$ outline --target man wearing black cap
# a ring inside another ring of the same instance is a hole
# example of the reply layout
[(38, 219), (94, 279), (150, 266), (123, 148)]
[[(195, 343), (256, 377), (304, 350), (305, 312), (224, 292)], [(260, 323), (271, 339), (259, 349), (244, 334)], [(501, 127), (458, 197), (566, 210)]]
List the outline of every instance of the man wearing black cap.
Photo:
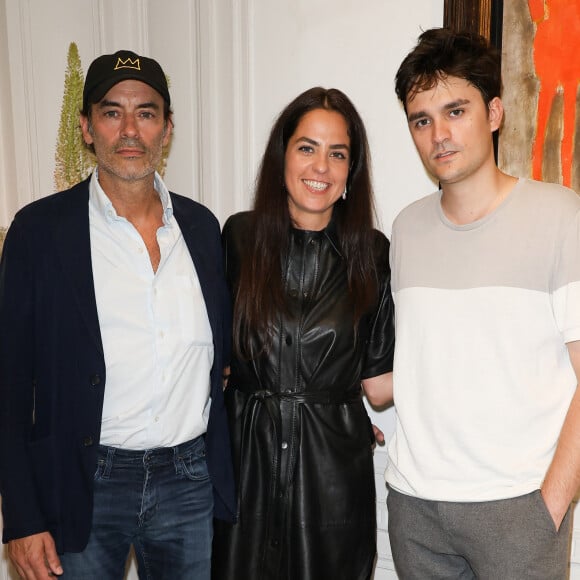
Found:
[(229, 304), (221, 264), (219, 224), (209, 210), (190, 199), (169, 192), (156, 171), (173, 127), (166, 76), (156, 61), (125, 50), (96, 58), (87, 71), (80, 122), (84, 140), (97, 156), (97, 167), (90, 178), (72, 188), (32, 203), (16, 214), (5, 241), (0, 271), (0, 485), (4, 523), (4, 539), (20, 577), (33, 579), (65, 574), (67, 578), (122, 579), (130, 546), (135, 548), (140, 578), (209, 578), (213, 516), (232, 520), (235, 512), (231, 459), (222, 391), (222, 371), (229, 358)]

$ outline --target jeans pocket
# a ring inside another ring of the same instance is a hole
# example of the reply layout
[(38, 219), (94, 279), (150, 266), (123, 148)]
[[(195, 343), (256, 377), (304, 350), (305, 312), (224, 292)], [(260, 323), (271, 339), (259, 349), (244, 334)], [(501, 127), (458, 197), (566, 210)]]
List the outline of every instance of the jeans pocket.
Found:
[(202, 481), (210, 479), (205, 456), (205, 451), (196, 453), (192, 452), (179, 457), (178, 460), (181, 473), (187, 478), (193, 481)]

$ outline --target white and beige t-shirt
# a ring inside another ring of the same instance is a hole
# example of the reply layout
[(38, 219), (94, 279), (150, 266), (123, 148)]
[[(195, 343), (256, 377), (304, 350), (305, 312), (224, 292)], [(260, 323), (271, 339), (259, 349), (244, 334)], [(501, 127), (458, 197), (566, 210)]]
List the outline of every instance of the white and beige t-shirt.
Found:
[(559, 186), (520, 179), (504, 202), (492, 213), (478, 221), (461, 227), (450, 222), (442, 213), (440, 191), (418, 201), (403, 210), (394, 223), (391, 244), (392, 287), (396, 316), (396, 337), (394, 391), (397, 420), (396, 431), (388, 447), (389, 462), (385, 477), (391, 486), (401, 492), (426, 499), (449, 501), (480, 501), (507, 498), (525, 494), (540, 486), (553, 454), (557, 439), (577, 382), (567, 352), (566, 343), (580, 339), (580, 198), (572, 191)]

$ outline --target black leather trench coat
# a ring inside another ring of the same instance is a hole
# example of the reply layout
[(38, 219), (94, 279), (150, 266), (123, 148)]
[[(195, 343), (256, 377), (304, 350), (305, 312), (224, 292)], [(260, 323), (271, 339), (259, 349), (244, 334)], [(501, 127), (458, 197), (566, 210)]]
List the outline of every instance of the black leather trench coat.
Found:
[[(387, 239), (377, 231), (373, 251), (380, 275), (380, 296), (375, 308), (362, 319), (355, 337), (352, 321), (352, 305), (348, 297), (346, 271), (333, 221), (324, 231), (316, 232), (291, 229), (285, 275), (289, 312), (275, 323), (273, 342), (268, 352), (251, 361), (233, 359), (226, 395), (239, 497), (238, 524), (232, 525), (216, 521), (213, 558), (213, 578), (237, 580), (353, 580), (370, 578), (376, 547), (375, 485), (372, 455), (373, 431), (361, 397), (361, 379), (392, 371), (394, 332)], [(229, 218), (223, 233), (227, 273), (231, 289), (235, 290), (241, 254), (248, 249), (250, 215), (246, 212)], [(260, 338), (255, 336), (255, 346), (260, 350)]]

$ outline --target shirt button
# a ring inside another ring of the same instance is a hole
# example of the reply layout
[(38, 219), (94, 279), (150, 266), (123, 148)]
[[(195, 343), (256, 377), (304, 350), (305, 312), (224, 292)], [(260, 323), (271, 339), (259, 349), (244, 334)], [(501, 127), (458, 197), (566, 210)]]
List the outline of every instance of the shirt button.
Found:
[(286, 450), (288, 447), (288, 443), (285, 441), (284, 440), (281, 444), (281, 446), (282, 450)]
[(291, 289), (289, 293), (292, 298), (293, 298), (297, 297), (298, 293), (299, 292), (295, 289)]
[(99, 385), (101, 383), (101, 379), (99, 375), (97, 374), (95, 374), (90, 377), (90, 382), (91, 386), (95, 387)]

